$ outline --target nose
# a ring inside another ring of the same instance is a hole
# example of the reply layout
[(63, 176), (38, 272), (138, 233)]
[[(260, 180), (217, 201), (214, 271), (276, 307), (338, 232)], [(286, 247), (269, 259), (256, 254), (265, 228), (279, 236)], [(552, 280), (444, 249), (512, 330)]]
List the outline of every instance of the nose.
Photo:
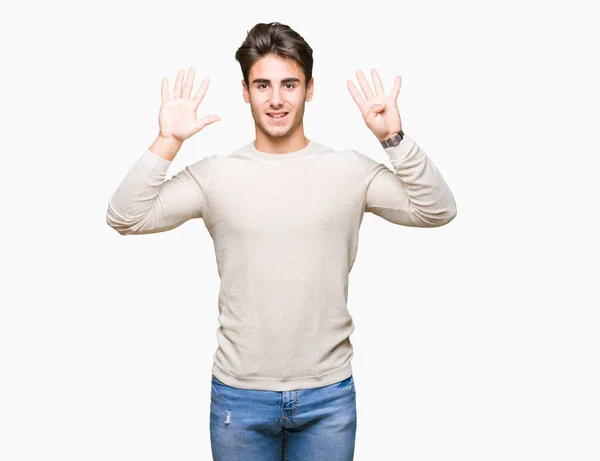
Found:
[(275, 87), (271, 93), (271, 105), (275, 107), (281, 106), (282, 102), (282, 98), (279, 92), (279, 89), (276, 88)]

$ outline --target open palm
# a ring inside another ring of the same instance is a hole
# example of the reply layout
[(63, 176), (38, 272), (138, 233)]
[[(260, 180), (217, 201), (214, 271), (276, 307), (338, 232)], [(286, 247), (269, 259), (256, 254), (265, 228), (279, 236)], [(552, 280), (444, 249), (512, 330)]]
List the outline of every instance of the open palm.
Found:
[(199, 106), (204, 97), (210, 82), (206, 77), (192, 99), (190, 99), (195, 72), (194, 68), (190, 68), (187, 75), (185, 83), (182, 89), (183, 74), (183, 70), (179, 70), (176, 80), (173, 94), (173, 98), (169, 98), (168, 79), (163, 79), (161, 91), (162, 95), (162, 102), (159, 115), (160, 136), (167, 138), (173, 138), (179, 141), (183, 141), (201, 130), (207, 125), (220, 120), (220, 117), (216, 115), (210, 115), (198, 119), (196, 113)]
[(371, 69), (371, 74), (374, 82), (375, 94), (360, 69), (356, 73), (363, 95), (361, 95), (352, 81), (348, 79), (347, 86), (353, 99), (359, 108), (365, 122), (369, 128), (381, 142), (393, 134), (402, 131), (402, 126), (401, 119), (397, 103), (397, 99), (401, 88), (401, 76), (397, 76), (395, 80), (394, 85), (390, 93), (386, 96), (378, 73), (375, 69)]

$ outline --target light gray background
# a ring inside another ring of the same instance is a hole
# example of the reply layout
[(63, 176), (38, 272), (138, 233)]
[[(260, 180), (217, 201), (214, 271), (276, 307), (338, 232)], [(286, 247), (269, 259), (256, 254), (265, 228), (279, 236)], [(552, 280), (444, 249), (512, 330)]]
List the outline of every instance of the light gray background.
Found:
[(358, 69), (378, 68), (387, 93), (396, 75), (404, 77), (398, 103), (404, 128), (437, 165), (455, 195), (459, 215), (449, 225), (435, 229), (403, 228), (368, 213), (363, 220), (358, 255), (350, 276), (349, 309), (355, 322), (353, 363), (359, 414), (355, 459), (497, 461), (566, 460), (591, 461), (600, 459), (598, 296), (592, 285), (598, 278), (598, 117), (597, 22), (585, 2), (407, 2), (243, 2), (36, 2), (3, 8), (2, 135), (2, 293), (0, 317), (0, 458), (4, 460), (210, 460), (209, 429), (210, 373), (216, 346), (218, 278), (212, 241), (201, 220), (190, 221), (167, 233), (123, 237), (105, 224), (107, 201), (130, 167), (157, 136), (161, 78), (168, 77), (171, 92), (178, 68), (196, 67), (195, 90), (206, 75), (212, 82), (198, 115), (217, 114), (222, 118), (186, 142), (170, 168), (168, 177), (208, 154), (226, 154), (255, 138), (250, 108), (242, 99), (241, 71), (233, 55), (254, 23), (280, 21), (299, 31), (314, 49), (315, 96), (306, 106), (305, 131), (309, 138), (338, 149), (353, 148), (392, 167), (383, 149), (365, 124), (345, 85)]

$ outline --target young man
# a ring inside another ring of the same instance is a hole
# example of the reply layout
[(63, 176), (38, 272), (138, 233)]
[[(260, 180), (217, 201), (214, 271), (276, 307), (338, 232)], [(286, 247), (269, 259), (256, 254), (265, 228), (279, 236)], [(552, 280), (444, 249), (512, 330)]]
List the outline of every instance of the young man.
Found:
[(202, 218), (213, 240), (220, 279), (218, 343), (212, 373), (210, 428), (212, 453), (215, 460), (352, 460), (357, 419), (350, 336), (355, 327), (347, 308), (348, 276), (356, 257), (359, 229), (365, 210), (398, 225), (433, 228), (447, 224), (457, 215), (453, 195), (436, 167), (415, 141), (403, 133), (397, 102), (402, 78), (397, 76), (391, 91), (386, 95), (376, 70), (372, 70), (374, 93), (360, 70), (357, 74), (362, 96), (350, 80), (347, 86), (368, 127), (388, 154), (395, 171), (354, 150), (336, 151), (305, 136), (303, 125), (304, 106), (314, 93), (312, 49), (295, 31), (280, 23), (258, 24), (251, 29), (235, 57), (241, 64), (243, 98), (250, 106), (256, 129), (256, 139), (225, 156), (209, 155), (165, 180), (168, 167), (185, 140), (220, 118), (214, 114), (196, 120), (196, 113), (210, 82), (206, 78), (191, 99), (194, 71), (191, 67), (183, 84), (183, 70), (178, 73), (171, 99), (167, 80), (163, 78), (158, 137), (130, 170), (109, 201), (106, 222), (122, 235), (168, 231), (193, 218)]

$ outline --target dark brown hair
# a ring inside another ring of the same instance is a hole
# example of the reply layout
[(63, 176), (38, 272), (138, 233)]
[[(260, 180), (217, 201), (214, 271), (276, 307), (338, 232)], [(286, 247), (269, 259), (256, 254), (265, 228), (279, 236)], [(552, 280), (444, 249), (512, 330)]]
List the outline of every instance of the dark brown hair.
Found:
[(250, 69), (254, 62), (268, 54), (272, 53), (282, 58), (286, 58), (294, 60), (303, 70), (305, 78), (305, 89), (312, 78), (313, 60), (313, 51), (304, 38), (288, 26), (277, 22), (259, 23), (247, 32), (247, 37), (235, 54), (235, 58), (240, 64), (244, 80), (249, 89), (249, 75)]

